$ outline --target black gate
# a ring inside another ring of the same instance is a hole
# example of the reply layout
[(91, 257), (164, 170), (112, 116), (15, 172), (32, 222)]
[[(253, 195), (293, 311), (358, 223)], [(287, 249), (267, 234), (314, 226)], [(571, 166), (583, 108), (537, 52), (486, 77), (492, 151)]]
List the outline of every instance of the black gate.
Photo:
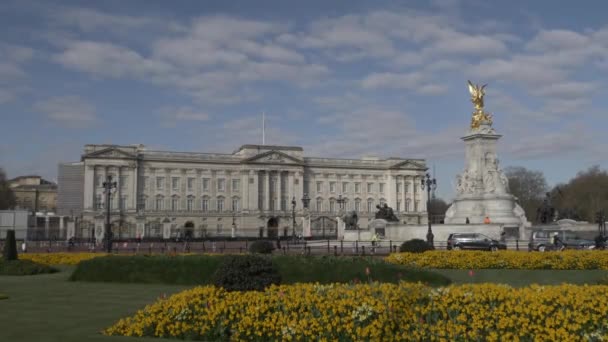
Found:
[(337, 220), (331, 218), (326, 216), (321, 216), (311, 220), (311, 230), (312, 238), (331, 239), (337, 239)]

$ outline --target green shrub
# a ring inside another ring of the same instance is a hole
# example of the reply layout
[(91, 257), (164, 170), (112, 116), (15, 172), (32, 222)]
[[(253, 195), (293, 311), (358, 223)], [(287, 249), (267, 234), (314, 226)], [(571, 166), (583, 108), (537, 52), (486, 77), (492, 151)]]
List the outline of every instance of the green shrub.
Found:
[(273, 263), (271, 258), (257, 255), (235, 255), (225, 257), (222, 263), (213, 276), (213, 281), (214, 285), (224, 288), (229, 291), (243, 291), (256, 290), (260, 291), (272, 284), (279, 284), (281, 280), (281, 276)]
[(13, 275), (17, 276), (24, 275), (31, 275), (49, 273), (54, 273), (59, 271), (54, 268), (47, 265), (37, 263), (30, 260), (8, 260), (0, 259), (0, 275)]
[(426, 241), (419, 239), (413, 239), (411, 240), (405, 241), (400, 247), (400, 252), (422, 253), (423, 252), (433, 250), (435, 249), (426, 242)]
[(8, 299), (8, 296), (4, 295), (5, 294), (0, 294), (0, 300), (4, 299)]
[(15, 236), (15, 231), (13, 230), (7, 230), (5, 243), (3, 251), (3, 256), (4, 260), (10, 261), (11, 260), (17, 260), (18, 258), (17, 252), (17, 248)]
[(254, 241), (249, 247), (249, 251), (252, 253), (267, 254), (271, 254), (275, 248), (273, 243), (270, 241), (262, 240), (258, 240), (260, 241)]
[(198, 255), (172, 256), (159, 255), (151, 256), (147, 255), (125, 256), (110, 255), (83, 261), (79, 263), (69, 279), (73, 281), (88, 281), (134, 283), (154, 283), (196, 285), (206, 285), (211, 284), (211, 277), (221, 262), (223, 256)]

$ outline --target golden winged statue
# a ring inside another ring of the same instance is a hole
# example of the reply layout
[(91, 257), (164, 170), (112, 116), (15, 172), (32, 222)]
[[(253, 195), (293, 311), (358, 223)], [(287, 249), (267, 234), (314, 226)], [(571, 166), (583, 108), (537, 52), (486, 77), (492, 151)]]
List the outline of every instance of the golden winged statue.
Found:
[(474, 104), (475, 110), (473, 113), (471, 124), (471, 128), (474, 129), (478, 128), (483, 121), (491, 125), (492, 123), (492, 118), (491, 114), (484, 111), (484, 102), (483, 98), (485, 94), (485, 88), (487, 84), (481, 86), (473, 84), (469, 79), (468, 84), (469, 91), (471, 95), (471, 102)]

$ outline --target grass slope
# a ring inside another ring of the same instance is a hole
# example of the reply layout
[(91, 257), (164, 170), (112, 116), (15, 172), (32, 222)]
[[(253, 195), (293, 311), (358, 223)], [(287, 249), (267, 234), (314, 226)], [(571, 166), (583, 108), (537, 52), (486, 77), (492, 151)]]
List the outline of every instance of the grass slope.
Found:
[[(164, 294), (168, 295), (184, 290), (186, 286), (166, 285), (68, 282), (67, 279), (74, 267), (62, 267), (62, 271), (58, 273), (26, 277), (6, 276), (0, 277), (0, 291), (10, 297), (0, 302), (0, 341), (122, 341), (131, 340), (120, 337), (109, 337), (101, 335), (100, 331), (114, 323), (119, 319), (133, 314), (138, 310), (151, 303)], [(137, 338), (135, 342), (152, 341), (164, 341), (164, 339), (146, 338)]]

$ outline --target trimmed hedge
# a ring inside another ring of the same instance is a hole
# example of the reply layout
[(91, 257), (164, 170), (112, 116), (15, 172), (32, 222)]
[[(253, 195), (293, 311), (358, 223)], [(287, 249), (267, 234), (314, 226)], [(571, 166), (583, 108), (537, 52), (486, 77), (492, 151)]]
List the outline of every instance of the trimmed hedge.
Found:
[(23, 275), (32, 275), (58, 272), (58, 270), (52, 267), (47, 265), (41, 264), (28, 260), (8, 260), (0, 259), (0, 275), (22, 276)]
[(429, 245), (426, 241), (419, 239), (410, 239), (412, 240), (405, 241), (400, 247), (400, 252), (421, 253), (428, 251), (434, 250), (434, 247)]
[(213, 284), (229, 291), (244, 291), (255, 290), (260, 291), (273, 284), (280, 284), (281, 276), (273, 263), (271, 258), (257, 255), (236, 255), (225, 257), (222, 263), (213, 275)]
[(271, 254), (275, 248), (274, 244), (270, 241), (264, 240), (260, 240), (258, 241), (254, 241), (249, 247), (249, 252), (253, 253), (266, 254)]
[[(197, 285), (211, 285), (215, 279), (213, 276), (225, 259), (235, 257), (227, 255), (146, 256), (117, 256), (113, 255), (82, 261), (69, 278), (73, 281), (88, 281), (134, 283), (155, 283)], [(450, 282), (449, 278), (430, 271), (413, 269), (405, 266), (391, 264), (377, 258), (367, 257), (339, 257), (327, 256), (323, 257), (287, 256), (275, 256), (271, 258), (281, 277), (281, 283), (288, 284), (301, 282), (340, 283), (360, 282), (370, 280), (395, 283), (400, 281), (413, 282), (422, 282), (433, 286), (448, 285)]]

